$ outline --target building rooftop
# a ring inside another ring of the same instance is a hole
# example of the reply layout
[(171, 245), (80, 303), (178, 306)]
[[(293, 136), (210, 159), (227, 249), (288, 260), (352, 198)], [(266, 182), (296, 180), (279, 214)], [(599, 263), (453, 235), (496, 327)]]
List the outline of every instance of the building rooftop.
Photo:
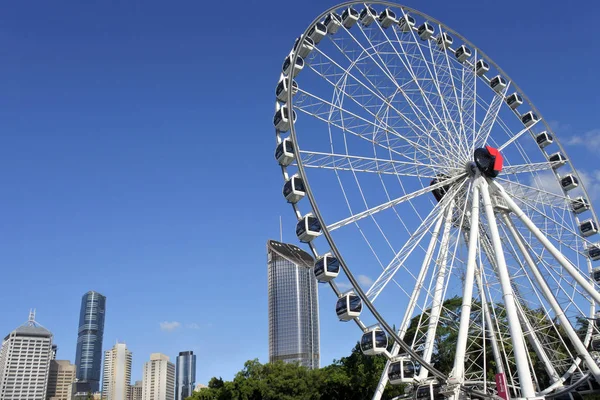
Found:
[(268, 248), (283, 257), (291, 261), (300, 266), (311, 268), (314, 266), (314, 258), (309, 254), (305, 251), (294, 245), (290, 244), (283, 243), (273, 240), (268, 240), (267, 244)]
[(9, 338), (11, 335), (16, 336), (21, 336), (44, 337), (52, 337), (52, 333), (48, 330), (35, 321), (35, 310), (30, 310), (29, 317), (28, 321), (24, 324), (20, 326), (13, 331), (5, 337), (5, 340)]

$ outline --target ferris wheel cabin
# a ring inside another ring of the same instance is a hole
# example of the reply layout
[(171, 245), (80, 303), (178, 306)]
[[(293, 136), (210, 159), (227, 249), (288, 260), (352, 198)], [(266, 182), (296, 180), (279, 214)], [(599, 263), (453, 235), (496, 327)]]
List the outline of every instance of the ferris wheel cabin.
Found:
[(341, 27), (342, 23), (342, 18), (336, 13), (333, 12), (328, 14), (323, 23), (325, 26), (328, 33), (333, 35), (333, 34), (337, 33), (338, 29)]
[(417, 32), (419, 36), (422, 40), (427, 40), (431, 38), (434, 33), (434, 27), (430, 24), (428, 22), (424, 22), (424, 23), (420, 25)]
[(416, 22), (414, 18), (408, 14), (406, 14), (406, 15), (400, 18), (398, 22), (399, 27), (400, 31), (404, 32), (404, 33), (408, 32), (415, 26)]
[(375, 328), (363, 334), (360, 343), (361, 351), (366, 355), (376, 355), (384, 353), (387, 349), (388, 342), (387, 337), (384, 331), (379, 328)]
[(342, 24), (345, 28), (349, 29), (353, 26), (355, 25), (359, 18), (359, 13), (354, 8), (350, 7), (346, 9), (345, 9), (341, 16), (342, 20)]
[(572, 211), (576, 214), (580, 214), (590, 209), (591, 208), (590, 204), (587, 199), (582, 196), (579, 196), (572, 200), (571, 205)]
[(382, 27), (386, 29), (390, 27), (393, 24), (397, 22), (395, 13), (392, 10), (388, 9), (384, 9), (386, 10), (382, 11), (378, 18), (379, 21)]
[(496, 76), (490, 80), (490, 87), (495, 91), (498, 93), (502, 92), (506, 87), (507, 83), (505, 79), (499, 75)]
[(297, 223), (296, 228), (296, 234), (300, 241), (304, 243), (308, 243), (318, 236), (322, 233), (322, 228), (318, 219), (310, 213), (305, 216)]
[[(288, 83), (287, 79), (283, 78), (279, 81), (279, 82), (276, 88), (276, 94), (277, 100), (284, 103), (287, 102), (288, 92)], [(292, 95), (296, 94), (298, 90), (298, 85), (295, 80), (292, 80)]]
[(531, 111), (529, 111), (521, 116), (521, 120), (523, 124), (527, 127), (531, 126), (539, 120), (539, 118), (536, 114)]
[(321, 22), (317, 22), (310, 30), (308, 34), (308, 38), (309, 36), (313, 41), (316, 46), (327, 34), (327, 30), (326, 26), (322, 23)]
[(560, 179), (560, 183), (562, 188), (566, 191), (568, 191), (574, 189), (578, 187), (579, 183), (578, 179), (572, 174), (568, 174)]
[(339, 260), (335, 257), (328, 253), (319, 258), (315, 263), (314, 269), (314, 273), (316, 278), (319, 282), (328, 282), (335, 278), (339, 275), (340, 267)]
[[(437, 201), (440, 202), (449, 189), (449, 185), (446, 185), (433, 190), (432, 193)], [(430, 186), (432, 186), (445, 180), (449, 177), (443, 174), (440, 174), (430, 181)]]
[(292, 77), (296, 77), (301, 71), (304, 67), (304, 61), (302, 57), (298, 56), (296, 59), (295, 65), (292, 69), (292, 62), (293, 54), (290, 54), (284, 61), (283, 65), (282, 66), (282, 71), (285, 76), (289, 75), (291, 71), (292, 73)]
[(452, 45), (453, 41), (453, 39), (450, 35), (445, 32), (442, 32), (440, 36), (437, 39), (437, 44), (439, 48), (443, 50), (448, 48), (448, 47)]
[(472, 53), (470, 49), (464, 45), (461, 45), (455, 52), (455, 56), (459, 62), (463, 63), (465, 61), (470, 57), (471, 57)]
[(293, 162), (294, 158), (294, 150), (292, 142), (290, 138), (285, 138), (276, 148), (275, 157), (279, 164), (283, 166), (289, 166)]
[(388, 377), (390, 384), (395, 385), (410, 383), (414, 382), (416, 371), (415, 364), (409, 356), (399, 356), (396, 360), (391, 362), (388, 369)]
[(337, 300), (336, 307), (336, 313), (338, 317), (341, 321), (348, 321), (353, 319), (359, 316), (362, 310), (362, 302), (359, 296), (351, 292), (344, 295)]
[(282, 193), (288, 202), (294, 204), (301, 200), (305, 195), (305, 188), (303, 180), (299, 176), (295, 175), (285, 182)]
[(536, 137), (536, 141), (540, 148), (544, 148), (549, 145), (553, 143), (553, 137), (548, 132), (544, 131), (543, 132), (537, 135)]
[[(600, 260), (600, 244), (596, 243), (588, 247), (587, 250), (588, 257), (593, 261), (595, 261)], [(593, 271), (593, 275), (592, 276), (596, 283), (600, 284), (600, 267), (596, 267)]]
[(587, 220), (582, 222), (581, 221), (579, 228), (580, 232), (583, 237), (588, 237), (598, 233), (598, 226), (594, 220), (590, 219)]
[[(293, 50), (295, 52), (297, 51), (299, 56), (303, 58), (303, 59), (307, 58), (310, 53), (314, 48), (314, 41), (309, 37), (304, 38), (300, 37), (296, 39)], [(301, 42), (302, 44), (299, 43)]]
[(418, 386), (415, 392), (414, 399), (417, 400), (445, 400), (445, 397), (443, 393), (441, 393), (441, 385), (436, 382), (431, 382)]
[(483, 60), (478, 60), (476, 63), (475, 67), (475, 71), (477, 76), (482, 76), (486, 74), (489, 70), (489, 65)]
[[(290, 128), (291, 123), (290, 122), (289, 114), (289, 110), (286, 106), (282, 106), (275, 114), (273, 120), (275, 128), (282, 133), (287, 132)], [(293, 122), (297, 121), (296, 120), (296, 114), (293, 110)]]
[(566, 157), (563, 156), (562, 153), (558, 152), (549, 156), (548, 159), (549, 162), (552, 163), (552, 168), (555, 169), (560, 168), (560, 167), (565, 165), (567, 161)]
[(359, 16), (359, 20), (363, 26), (368, 26), (374, 22), (377, 17), (377, 13), (375, 9), (371, 7), (365, 7), (361, 12)]
[(508, 96), (507, 96), (505, 100), (508, 106), (513, 110), (514, 110), (523, 104), (523, 100), (521, 96), (517, 93), (516, 92)]

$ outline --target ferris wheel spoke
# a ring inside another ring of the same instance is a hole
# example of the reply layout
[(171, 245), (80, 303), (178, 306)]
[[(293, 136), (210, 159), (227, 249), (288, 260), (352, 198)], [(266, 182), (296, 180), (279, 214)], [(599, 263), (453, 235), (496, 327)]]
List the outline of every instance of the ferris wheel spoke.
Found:
[(524, 133), (528, 132), (531, 133), (533, 128), (542, 120), (538, 119), (533, 122), (530, 126), (523, 129), (517, 133), (508, 140), (502, 145), (498, 147), (498, 150), (501, 151), (503, 150), (509, 145), (521, 137)]
[[(461, 174), (444, 181), (402, 196), (359, 213), (327, 226), (327, 228), (330, 232), (344, 226), (385, 210), (422, 195), (457, 181), (465, 177), (466, 174)], [(439, 208), (438, 205), (442, 203), (445, 198), (450, 196), (445, 195), (443, 201), (434, 207), (434, 211)]]
[(545, 190), (535, 186), (527, 185), (526, 184), (504, 178), (500, 176), (495, 178), (496, 180), (508, 186), (504, 189), (516, 198), (523, 201), (530, 199), (534, 196), (535, 201), (553, 207), (567, 208), (570, 203), (571, 199), (563, 195)]
[(495, 94), (493, 99), (488, 108), (486, 114), (478, 132), (475, 137), (476, 148), (480, 144), (478, 143), (484, 144), (486, 143), (491, 133), (493, 127), (498, 117), (499, 112), (504, 101), (505, 94), (506, 94), (510, 86), (511, 82), (507, 82), (507, 84), (500, 94)]
[(510, 165), (503, 168), (502, 173), (505, 175), (517, 174), (522, 173), (527, 173), (543, 171), (551, 171), (556, 164), (557, 163), (545, 162), (541, 162), (539, 163), (528, 164), (514, 165)]

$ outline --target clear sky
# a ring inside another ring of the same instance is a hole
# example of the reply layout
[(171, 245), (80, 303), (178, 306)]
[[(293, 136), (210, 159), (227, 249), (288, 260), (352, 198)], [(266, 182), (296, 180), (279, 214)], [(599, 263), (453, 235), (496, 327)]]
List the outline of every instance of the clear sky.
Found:
[[(179, 351), (192, 350), (198, 355), (197, 383), (206, 383), (213, 375), (231, 379), (247, 359), (268, 360), (266, 241), (279, 235), (279, 216), (283, 215), (284, 239), (295, 243), (294, 217), (281, 195), (282, 176), (273, 157), (275, 143), (272, 122), (274, 92), (283, 58), (309, 22), (333, 1), (235, 1), (226, 3), (131, 1), (5, 3), (0, 18), (0, 147), (1, 188), (0, 267), (0, 334), (5, 334), (27, 320), (28, 308), (37, 308), (38, 321), (53, 332), (60, 359), (74, 360), (80, 298), (88, 290), (97, 290), (108, 297), (104, 348), (109, 348), (116, 340), (124, 341), (133, 352), (133, 379), (141, 379), (142, 366), (152, 352), (162, 352), (174, 359)], [(600, 200), (600, 170), (596, 162), (600, 144), (598, 64), (600, 51), (596, 24), (600, 6), (594, 1), (578, 2), (576, 8), (554, 1), (434, 1), (405, 3), (443, 21), (483, 49), (519, 84), (548, 120), (552, 120), (576, 165), (588, 178), (588, 189)], [(322, 366), (348, 353), (360, 335), (354, 325), (338, 323), (333, 310), (334, 299), (329, 288), (320, 287)]]

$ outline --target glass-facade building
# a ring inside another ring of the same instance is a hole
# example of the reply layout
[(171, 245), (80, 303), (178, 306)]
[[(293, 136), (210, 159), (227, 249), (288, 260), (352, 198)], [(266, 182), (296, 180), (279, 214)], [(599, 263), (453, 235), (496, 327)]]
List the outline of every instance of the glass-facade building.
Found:
[(101, 365), (103, 357), (102, 349), (106, 304), (106, 297), (95, 291), (90, 291), (83, 295), (81, 305), (79, 323), (75, 363), (77, 367), (77, 377), (78, 381), (88, 383), (92, 392), (98, 392), (100, 389)]
[(183, 400), (192, 395), (195, 387), (196, 361), (196, 355), (193, 354), (193, 351), (186, 351), (178, 353), (180, 354), (176, 359), (176, 374), (175, 383), (176, 389), (175, 400)]
[(269, 332), (269, 362), (280, 360), (287, 362), (296, 362), (306, 367), (313, 369), (319, 368), (320, 357), (319, 338), (319, 323), (317, 281), (313, 272), (314, 261), (313, 257), (296, 246), (269, 240), (267, 244)]

